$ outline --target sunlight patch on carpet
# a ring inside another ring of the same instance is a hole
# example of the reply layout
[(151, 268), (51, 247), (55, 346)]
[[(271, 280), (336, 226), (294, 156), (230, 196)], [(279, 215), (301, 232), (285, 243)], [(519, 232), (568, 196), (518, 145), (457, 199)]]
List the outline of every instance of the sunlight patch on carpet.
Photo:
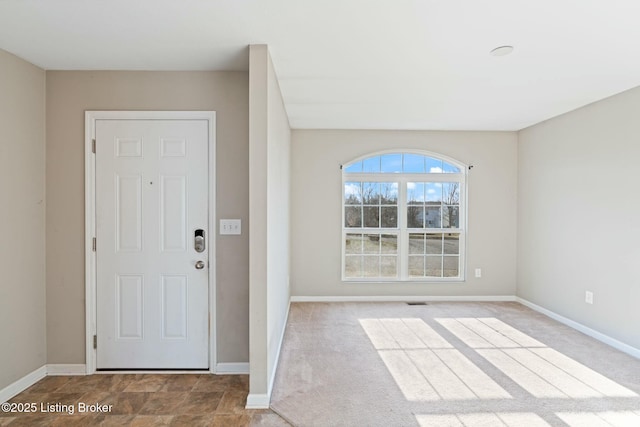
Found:
[(473, 349), (525, 390), (536, 398), (590, 398), (613, 397), (636, 397), (637, 394), (570, 358), (495, 318), (436, 318), (437, 321), (466, 345)]
[(510, 395), (486, 374), (421, 319), (415, 318), (386, 318), (382, 319), (358, 319), (361, 325), (393, 378), (407, 400), (412, 401), (494, 399), (510, 399)]
[(548, 423), (539, 416), (533, 413), (471, 413), (467, 414), (424, 415), (416, 415), (416, 420), (421, 427), (495, 427), (551, 427)]
[(571, 427), (582, 427), (584, 426), (597, 427), (601, 426), (606, 427), (635, 427), (640, 426), (640, 414), (632, 411), (608, 411), (604, 412), (576, 412), (556, 413), (557, 416)]

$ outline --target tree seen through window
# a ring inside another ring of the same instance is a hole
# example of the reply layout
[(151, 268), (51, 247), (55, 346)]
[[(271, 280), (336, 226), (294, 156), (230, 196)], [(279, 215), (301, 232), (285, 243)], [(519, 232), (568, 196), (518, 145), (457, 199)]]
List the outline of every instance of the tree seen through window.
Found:
[(463, 279), (464, 210), (465, 168), (431, 155), (415, 153), (391, 153), (377, 155), (357, 160), (343, 167), (343, 279), (348, 280), (410, 280)]

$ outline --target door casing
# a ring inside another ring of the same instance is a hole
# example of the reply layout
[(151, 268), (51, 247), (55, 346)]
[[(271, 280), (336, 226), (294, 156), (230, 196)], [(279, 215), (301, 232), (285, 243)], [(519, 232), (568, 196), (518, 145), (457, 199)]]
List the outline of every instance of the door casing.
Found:
[(93, 250), (93, 239), (96, 235), (96, 171), (95, 156), (93, 152), (93, 141), (95, 137), (95, 120), (207, 120), (209, 124), (208, 193), (209, 216), (208, 220), (209, 238), (209, 249), (208, 253), (209, 273), (209, 372), (215, 373), (216, 361), (216, 314), (217, 310), (216, 297), (216, 214), (215, 192), (216, 186), (215, 160), (216, 146), (216, 113), (212, 111), (85, 111), (85, 288), (86, 374), (96, 374), (96, 351), (93, 347), (93, 338), (96, 333), (97, 323), (96, 315), (97, 311), (97, 278), (96, 274), (97, 254)]

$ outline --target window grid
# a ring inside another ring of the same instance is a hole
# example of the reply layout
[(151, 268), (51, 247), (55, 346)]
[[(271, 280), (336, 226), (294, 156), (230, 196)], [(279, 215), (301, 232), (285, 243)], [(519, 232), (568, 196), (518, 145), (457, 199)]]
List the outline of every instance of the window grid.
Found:
[[(342, 272), (343, 280), (350, 281), (459, 281), (464, 280), (464, 252), (466, 211), (465, 174), (461, 172), (464, 168), (449, 165), (446, 161), (434, 160), (443, 165), (442, 170), (435, 173), (406, 173), (394, 172), (394, 176), (384, 172), (349, 172), (350, 165), (343, 169), (343, 267)], [(385, 205), (379, 200), (375, 204), (367, 203), (364, 196), (361, 201), (348, 200), (348, 185), (363, 189), (374, 182), (383, 185), (396, 185), (397, 198), (392, 205)], [(354, 253), (347, 250), (347, 241), (353, 240), (353, 236), (364, 236), (360, 239), (363, 246), (365, 239), (377, 235), (393, 236), (396, 240), (396, 253), (385, 253), (381, 250), (377, 253)], [(426, 193), (420, 200), (412, 199), (407, 188), (417, 184), (432, 184), (436, 188), (450, 189), (455, 186), (455, 204), (447, 201), (443, 194), (433, 200), (428, 200)], [(362, 208), (358, 215), (365, 221), (365, 207), (376, 208), (381, 222), (349, 223), (347, 216), (347, 208)], [(420, 224), (409, 224), (408, 213), (411, 207), (438, 209), (437, 222), (429, 223), (430, 219), (424, 213)], [(439, 251), (435, 253), (432, 241), (430, 249), (425, 242), (423, 253), (419, 253), (409, 247), (416, 235), (422, 235), (423, 240), (440, 238)], [(395, 227), (388, 227), (391, 223), (381, 224), (383, 216), (382, 207), (391, 206), (396, 209)], [(382, 155), (373, 157), (378, 158), (382, 166)], [(364, 164), (364, 159), (355, 163)], [(457, 173), (451, 172), (454, 167)], [(405, 159), (407, 154), (401, 154)]]
[(348, 277), (358, 278), (367, 277), (374, 277), (397, 278), (398, 274), (397, 269), (397, 233), (357, 233), (347, 233), (346, 237), (345, 272)]

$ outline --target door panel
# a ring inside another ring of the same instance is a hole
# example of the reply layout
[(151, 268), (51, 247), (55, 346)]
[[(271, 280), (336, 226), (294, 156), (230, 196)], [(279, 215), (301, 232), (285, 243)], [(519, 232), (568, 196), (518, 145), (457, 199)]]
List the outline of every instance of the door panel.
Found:
[[(208, 369), (209, 268), (207, 264), (209, 243), (205, 241), (205, 251), (198, 253), (194, 247), (194, 233), (201, 228), (208, 237), (208, 120), (96, 120), (96, 223), (97, 251), (97, 369)], [(203, 269), (195, 268), (198, 261), (204, 261)]]
[(116, 248), (117, 252), (140, 252), (142, 249), (142, 175), (122, 176), (116, 175), (115, 202), (116, 220)]
[(182, 252), (186, 250), (186, 237), (187, 233), (186, 212), (186, 176), (162, 176), (160, 183), (160, 204), (161, 250), (164, 252)]
[(116, 296), (115, 300), (116, 308), (116, 339), (143, 339), (143, 334), (142, 328), (143, 322), (143, 275), (118, 275), (116, 281)]

